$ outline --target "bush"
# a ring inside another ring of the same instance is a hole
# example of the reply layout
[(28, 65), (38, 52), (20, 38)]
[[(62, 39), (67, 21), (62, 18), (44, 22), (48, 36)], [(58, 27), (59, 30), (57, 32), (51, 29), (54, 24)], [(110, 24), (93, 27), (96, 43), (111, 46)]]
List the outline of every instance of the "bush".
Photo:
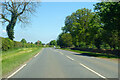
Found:
[(7, 51), (9, 49), (13, 48), (14, 46), (14, 42), (8, 38), (2, 38), (2, 50)]
[(36, 47), (42, 47), (39, 45), (33, 44), (32, 42), (30, 43), (26, 43), (10, 40), (12, 39), (0, 37), (0, 42), (2, 43), (2, 47), (0, 43), (0, 50), (2, 48), (3, 51), (7, 51), (8, 49), (17, 48), (23, 48)]
[(72, 47), (73, 43), (72, 41), (72, 37), (70, 33), (64, 33), (60, 34), (58, 38), (57, 43), (60, 47), (64, 48), (68, 47)]
[(20, 42), (14, 41), (14, 47), (17, 48), (22, 47), (22, 43)]
[[(24, 43), (16, 41), (14, 41), (8, 38), (4, 38), (0, 37), (1, 40), (2, 38), (2, 49), (3, 51), (7, 51), (8, 49), (17, 48), (25, 47), (26, 48), (33, 47), (37, 47), (37, 45), (32, 43)], [(1, 48), (1, 47), (0, 46), (0, 48)]]

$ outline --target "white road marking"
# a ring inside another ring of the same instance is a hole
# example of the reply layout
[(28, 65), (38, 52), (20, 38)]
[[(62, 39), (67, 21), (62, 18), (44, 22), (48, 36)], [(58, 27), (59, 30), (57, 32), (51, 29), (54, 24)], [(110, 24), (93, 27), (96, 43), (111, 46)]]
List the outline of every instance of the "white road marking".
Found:
[(89, 57), (92, 58), (96, 58), (94, 57)]
[(33, 57), (36, 57), (42, 52), (44, 48), (42, 48), (42, 50)]
[(81, 63), (79, 63), (79, 64), (90, 71), (94, 73), (102, 78), (107, 78), (98, 73), (88, 67)]
[(58, 52), (62, 55), (64, 54), (62, 52)]
[(72, 60), (74, 60), (74, 59), (68, 56), (65, 56), (68, 58)]
[(57, 50), (53, 50), (57, 52), (58, 52), (62, 55), (65, 55), (63, 53)]
[(40, 54), (39, 53), (34, 56), (35, 57), (36, 57)]
[[(9, 76), (6, 78), (9, 78), (16, 74), (18, 72), (28, 64), (25, 64), (23, 65), (17, 70)], [(35, 57), (37, 57), (41, 52), (44, 48), (42, 48), (42, 49), (39, 53), (34, 56)]]
[(9, 76), (6, 78), (9, 78), (16, 74), (18, 72), (27, 65), (25, 64), (22, 66), (17, 70)]
[[(106, 80), (107, 80), (107, 78), (93, 70), (81, 63), (79, 63), (79, 64), (90, 71), (94, 73), (100, 77), (105, 79)], [(74, 60), (73, 58), (70, 57), (66, 55), (66, 57), (72, 60)], [(63, 54), (62, 52), (55, 50), (55, 51), (60, 53)], [(84, 56), (77, 56), (80, 57), (86, 57)], [(94, 58), (96, 57), (92, 57), (90, 58)], [(78, 62), (78, 61), (75, 60), (75, 61)], [(74, 56), (76, 56), (75, 54)]]

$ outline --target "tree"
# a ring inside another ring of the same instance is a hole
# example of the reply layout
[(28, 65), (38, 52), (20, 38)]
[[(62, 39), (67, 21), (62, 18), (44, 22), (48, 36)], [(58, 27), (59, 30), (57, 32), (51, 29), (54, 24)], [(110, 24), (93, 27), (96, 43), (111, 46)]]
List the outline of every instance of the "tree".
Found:
[(60, 34), (58, 38), (57, 43), (60, 47), (71, 47), (73, 45), (72, 42), (72, 38), (71, 34), (67, 33), (63, 33), (61, 34)]
[(9, 38), (12, 40), (14, 39), (14, 28), (17, 22), (18, 21), (24, 23), (28, 23), (28, 20), (30, 19), (28, 19), (30, 15), (31, 14), (36, 11), (35, 10), (35, 9), (38, 3), (34, 2), (13, 2), (13, 0), (8, 1), (10, 2), (2, 2), (2, 6), (3, 10), (2, 14), (0, 14), (2, 19), (3, 19), (3, 23), (6, 23), (7, 21), (8, 26), (7, 24), (6, 30)]
[(65, 22), (65, 26), (62, 28), (63, 32), (68, 33), (70, 33), (71, 34), (73, 39), (73, 43), (76, 47), (80, 47), (81, 42), (86, 42), (86, 40), (88, 33), (88, 28), (91, 26), (89, 25), (94, 15), (94, 12), (91, 12), (91, 10), (84, 8), (83, 9), (79, 9), (75, 12), (71, 14), (71, 15), (66, 17)]
[(42, 45), (42, 43), (43, 42), (39, 41), (39, 45)]
[(51, 42), (50, 40), (50, 45), (57, 45), (57, 44), (56, 40), (52, 40)]
[(24, 38), (20, 41), (23, 43), (27, 43), (27, 42)]
[(109, 44), (109, 45), (115, 49), (115, 47), (119, 47), (120, 49), (120, 43), (119, 45), (120, 41), (120, 2), (100, 2), (102, 3), (98, 3), (93, 6), (95, 6), (95, 10), (100, 17), (100, 18), (104, 25), (103, 28), (105, 31), (104, 32), (104, 36), (103, 34), (104, 38), (104, 41)]
[(86, 39), (86, 43), (87, 43), (93, 47), (94, 45), (99, 49), (100, 49), (100, 45), (102, 45), (103, 39), (104, 38), (102, 32), (103, 34), (104, 29), (103, 31), (103, 24), (100, 19), (100, 16), (99, 15), (95, 13), (94, 17), (92, 18), (90, 24), (89, 25), (89, 29), (88, 27), (87, 33), (89, 34)]
[(104, 25), (104, 29), (109, 31), (116, 30), (120, 30), (120, 26), (119, 28), (120, 24), (120, 21), (119, 23), (120, 15), (119, 17), (120, 11), (120, 2), (102, 2), (100, 3), (95, 4), (97, 5), (93, 5), (95, 6), (95, 10), (96, 10), (98, 15), (100, 15), (102, 22), (103, 20)]
[(42, 46), (42, 42), (38, 40), (39, 41), (35, 42), (35, 44), (40, 46), (41, 44)]

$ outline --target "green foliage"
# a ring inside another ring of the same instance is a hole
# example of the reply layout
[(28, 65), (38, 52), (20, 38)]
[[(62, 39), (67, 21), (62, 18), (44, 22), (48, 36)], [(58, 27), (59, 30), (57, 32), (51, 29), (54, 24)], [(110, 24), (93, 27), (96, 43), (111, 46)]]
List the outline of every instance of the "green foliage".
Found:
[(61, 34), (60, 34), (58, 38), (57, 43), (60, 47), (70, 47), (74, 44), (72, 42), (72, 38), (71, 34), (67, 33), (63, 33)]
[(23, 43), (15, 41), (14, 42), (14, 47), (17, 48), (24, 46), (23, 45)]
[(19, 48), (26, 48), (33, 47), (37, 47), (38, 45), (31, 43), (25, 43), (28, 42), (24, 39), (21, 40), (21, 42), (10, 40), (12, 39), (6, 38), (2, 38), (2, 50), (5, 51), (10, 50), (8, 49)]
[(22, 39), (21, 41), (22, 43), (26, 43), (28, 42), (24, 39)]
[(95, 46), (99, 49), (100, 49), (100, 45), (102, 44), (101, 38), (96, 38), (94, 44), (95, 42)]
[(12, 49), (7, 51), (3, 51), (2, 54), (2, 76), (4, 76), (12, 71), (18, 67), (22, 64), (24, 64), (24, 62), (28, 60), (38, 53), (38, 51), (39, 53), (42, 48), (40, 47), (33, 47), (31, 48), (22, 48)]
[(51, 42), (50, 40), (50, 45), (57, 45), (57, 44), (56, 40), (52, 40)]
[(2, 50), (7, 51), (9, 49), (13, 48), (14, 46), (14, 42), (8, 38), (2, 38)]
[(34, 43), (38, 46), (42, 46), (42, 42), (38, 40), (38, 41)]
[(96, 9), (98, 16), (99, 14), (101, 18), (101, 22), (102, 20), (104, 24), (104, 29), (107, 30), (111, 31), (114, 30), (120, 30), (120, 26), (119, 28), (120, 24), (120, 21), (119, 23), (120, 17), (119, 13), (120, 15), (120, 2), (100, 2), (102, 3), (97, 3), (95, 6), (95, 11)]
[(111, 46), (109, 47), (116, 49), (116, 47), (120, 47), (120, 43), (119, 45), (120, 41), (120, 2), (100, 2), (102, 3), (98, 3), (93, 6), (95, 6), (96, 14), (100, 16), (100, 18), (104, 25), (103, 27), (104, 31), (103, 35), (104, 39), (103, 37), (104, 42), (105, 42)]
[(70, 33), (72, 36), (73, 44), (77, 47), (83, 47), (83, 44), (80, 43), (84, 43), (84, 46), (87, 46), (92, 44), (93, 42), (94, 44), (94, 38), (92, 37), (97, 36), (93, 33), (97, 33), (96, 34), (98, 33), (98, 28), (100, 28), (99, 23), (100, 25), (100, 22), (98, 16), (94, 14), (96, 13), (92, 12), (91, 11), (91, 10), (84, 8), (83, 9), (79, 9), (75, 12), (70, 15), (72, 16), (67, 16), (65, 20), (65, 26), (62, 28), (63, 32), (68, 33)]
[[(72, 38), (72, 43), (73, 43), (75, 47), (86, 48), (96, 48), (101, 49), (99, 48), (112, 49), (120, 49), (120, 21), (119, 23), (120, 19), (120, 2), (102, 2), (94, 5), (95, 7), (95, 12), (91, 12), (91, 10), (85, 8), (81, 9), (78, 9), (77, 11), (66, 17), (65, 22), (65, 26), (63, 27), (62, 28), (63, 33), (67, 33), (71, 34)], [(62, 41), (65, 41), (60, 39), (62, 39), (61, 35), (62, 36), (64, 34), (60, 34), (59, 37), (58, 42), (61, 42), (62, 45)]]

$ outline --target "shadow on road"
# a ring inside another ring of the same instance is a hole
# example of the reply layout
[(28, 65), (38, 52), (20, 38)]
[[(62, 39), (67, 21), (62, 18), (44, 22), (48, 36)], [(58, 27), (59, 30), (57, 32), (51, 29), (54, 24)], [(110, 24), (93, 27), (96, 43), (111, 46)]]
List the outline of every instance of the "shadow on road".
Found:
[(95, 57), (105, 57), (112, 58), (116, 58), (118, 57), (114, 55), (110, 55), (109, 53), (109, 55), (105, 53), (82, 53), (78, 54), (73, 54), (75, 55), (82, 56)]
[[(112, 56), (119, 57), (120, 59), (120, 50), (118, 49), (114, 50), (108, 49), (100, 49), (86, 48), (71, 48), (71, 50), (76, 50), (83, 51), (87, 51), (91, 53), (82, 53), (81, 55), (89, 56), (93, 56), (97, 57), (102, 56), (106, 56), (111, 57), (109, 56), (114, 57)], [(97, 53), (97, 54), (96, 55), (96, 53)]]

